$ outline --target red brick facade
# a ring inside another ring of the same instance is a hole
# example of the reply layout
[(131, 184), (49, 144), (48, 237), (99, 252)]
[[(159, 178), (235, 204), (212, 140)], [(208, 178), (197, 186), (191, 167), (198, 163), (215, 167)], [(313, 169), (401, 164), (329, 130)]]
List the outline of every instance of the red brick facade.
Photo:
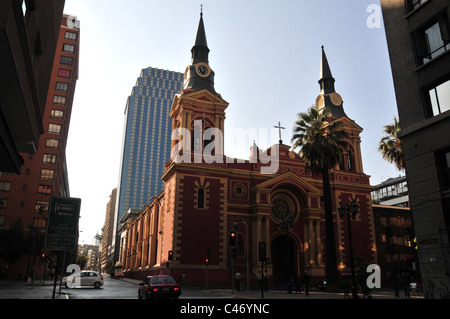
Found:
[[(3, 186), (0, 191), (0, 195), (5, 205), (0, 211), (1, 227), (6, 229), (20, 219), (25, 231), (25, 236), (31, 240), (30, 255), (25, 255), (18, 261), (12, 265), (8, 265), (7, 277), (11, 278), (24, 277), (30, 275), (36, 258), (37, 258), (35, 279), (41, 279), (42, 268), (48, 272), (51, 264), (43, 266), (40, 259), (44, 249), (46, 223), (43, 217), (47, 218), (47, 212), (52, 196), (69, 196), (69, 187), (65, 153), (76, 82), (78, 78), (79, 40), (80, 32), (73, 17), (63, 15), (55, 56), (43, 119), (44, 134), (40, 136), (38, 149), (34, 155), (22, 153), (24, 160), (20, 175), (0, 173), (0, 180)], [(43, 215), (38, 213), (40, 207)], [(9, 188), (3, 188), (7, 183)], [(32, 236), (33, 229), (36, 235)]]

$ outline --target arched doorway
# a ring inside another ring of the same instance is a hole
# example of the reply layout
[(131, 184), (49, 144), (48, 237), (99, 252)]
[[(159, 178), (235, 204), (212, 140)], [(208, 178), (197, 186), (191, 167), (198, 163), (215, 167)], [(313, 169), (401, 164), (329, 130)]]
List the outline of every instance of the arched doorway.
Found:
[(285, 283), (289, 282), (289, 277), (294, 278), (295, 280), (296, 274), (295, 268), (296, 263), (295, 250), (295, 245), (291, 238), (289, 238), (289, 242), (286, 235), (279, 235), (273, 242), (271, 246), (271, 257), (273, 269), (273, 278), (275, 283)]

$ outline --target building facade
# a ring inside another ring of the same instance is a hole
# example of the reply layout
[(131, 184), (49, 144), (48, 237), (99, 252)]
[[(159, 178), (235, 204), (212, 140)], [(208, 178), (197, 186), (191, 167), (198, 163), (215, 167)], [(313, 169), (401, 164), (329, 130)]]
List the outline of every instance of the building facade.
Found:
[(47, 2), (37, 1), (27, 1), (5, 0), (0, 2), (0, 137), (0, 172), (5, 172), (19, 174), (23, 163), (23, 156), (19, 153), (34, 154), (38, 147), (40, 135), (44, 132), (43, 119), (49, 85), (61, 21), (65, 0), (60, 0)]
[(117, 188), (114, 188), (111, 193), (110, 198), (106, 206), (105, 219), (104, 225), (102, 229), (102, 233), (100, 245), (100, 262), (102, 270), (106, 270), (110, 268), (114, 264), (113, 247), (112, 248), (114, 229), (115, 205), (117, 194)]
[[(281, 141), (267, 150), (258, 149), (256, 145), (252, 147), (249, 161), (228, 158), (223, 154), (224, 142), (220, 135), (224, 128), (225, 112), (229, 105), (215, 89), (214, 72), (209, 65), (209, 53), (203, 19), (201, 15), (191, 61), (186, 70), (183, 91), (175, 96), (170, 113), (173, 129), (179, 133), (172, 142), (172, 158), (166, 164), (162, 178), (165, 183), (164, 189), (127, 227), (122, 250), (122, 263), (128, 276), (138, 278), (157, 273), (171, 273), (177, 280), (184, 272), (187, 285), (205, 285), (206, 280), (212, 285), (231, 285), (233, 272), (241, 272), (244, 285), (256, 286), (255, 276), (262, 266), (267, 270), (271, 284), (281, 284), (301, 277), (306, 270), (314, 280), (325, 278), (325, 224), (322, 197), (322, 178), (307, 172), (302, 158)], [(337, 120), (342, 121), (348, 134), (348, 148), (342, 150), (344, 160), (330, 174), (332, 192), (338, 266), (341, 271), (347, 271), (349, 267), (348, 232), (346, 219), (342, 220), (337, 213), (340, 201), (345, 205), (355, 199), (359, 207), (358, 214), (352, 224), (355, 254), (370, 263), (377, 261), (369, 177), (363, 173), (360, 145), (361, 128), (345, 114), (341, 96), (334, 90), (334, 80), (324, 51), (322, 50), (320, 93), (316, 100), (317, 108), (329, 106), (332, 112), (331, 122)], [(229, 230), (237, 230), (237, 246), (234, 253), (229, 246)]]
[(19, 274), (23, 276), (29, 275), (30, 265), (30, 260), (42, 254), (43, 250), (48, 210), (52, 196), (58, 196), (69, 197), (70, 193), (65, 153), (74, 96), (78, 75), (78, 71), (80, 31), (73, 17), (63, 15), (52, 69), (45, 110), (43, 114), (43, 124), (45, 131), (39, 138), (39, 145), (35, 154), (20, 153), (25, 160), (18, 175), (7, 173), (0, 173), (0, 194), (3, 206), (0, 212), (0, 227), (7, 229), (20, 220), (21, 224), (25, 229), (25, 236), (29, 239), (32, 247), (30, 255), (24, 256), (13, 265), (9, 266), (9, 275)]
[(418, 244), (418, 253), (421, 272), (426, 298), (450, 298), (450, 150), (450, 136), (448, 132), (450, 123), (450, 0), (381, 0), (386, 34), (396, 95), (403, 147), (406, 163), (406, 173), (410, 202)]
[(374, 203), (381, 205), (392, 206), (405, 207), (409, 207), (409, 200), (408, 189), (407, 185), (406, 176), (400, 176), (395, 178), (390, 178), (377, 185), (375, 185), (373, 191), (371, 192)]
[(163, 183), (160, 177), (164, 170), (164, 164), (170, 156), (171, 126), (171, 120), (169, 115), (171, 103), (175, 94), (181, 91), (184, 74), (150, 67), (143, 69), (132, 90), (132, 94), (128, 98), (125, 110), (125, 118), (123, 142), (116, 206), (115, 229), (119, 227), (118, 223), (128, 209), (140, 209), (149, 202), (151, 197), (159, 194), (163, 188)]

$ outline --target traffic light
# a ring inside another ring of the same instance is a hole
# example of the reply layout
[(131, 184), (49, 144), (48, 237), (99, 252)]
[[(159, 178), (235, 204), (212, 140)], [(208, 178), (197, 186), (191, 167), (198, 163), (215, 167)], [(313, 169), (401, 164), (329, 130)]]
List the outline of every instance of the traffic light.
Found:
[(41, 262), (43, 263), (47, 263), (48, 259), (47, 255), (44, 253), (42, 253), (41, 258)]
[(229, 233), (229, 246), (232, 247), (236, 247), (237, 245), (237, 232), (235, 230), (231, 230)]
[(209, 263), (209, 258), (207, 258), (209, 257), (205, 258), (205, 264), (208, 265)]
[(171, 249), (168, 253), (168, 260), (171, 261), (173, 260), (173, 252)]

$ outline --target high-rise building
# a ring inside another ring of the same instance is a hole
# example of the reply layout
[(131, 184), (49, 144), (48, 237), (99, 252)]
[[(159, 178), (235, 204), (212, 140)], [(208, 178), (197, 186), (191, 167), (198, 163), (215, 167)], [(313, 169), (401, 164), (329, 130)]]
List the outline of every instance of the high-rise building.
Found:
[(181, 91), (184, 78), (183, 73), (169, 71), (150, 67), (142, 70), (140, 75), (127, 101), (125, 109), (125, 121), (119, 181), (116, 204), (117, 208), (115, 221), (117, 229), (120, 220), (128, 209), (140, 209), (152, 201), (151, 197), (156, 196), (162, 191), (163, 187), (161, 176), (164, 171), (164, 164), (170, 159), (171, 145), (172, 122), (169, 114), (174, 95)]
[(406, 175), (417, 243), (419, 263), (426, 298), (450, 298), (450, 184), (450, 1), (446, 0), (381, 0), (386, 34), (391, 64), (401, 130), (400, 137), (402, 141), (406, 164)]
[(116, 195), (117, 193), (117, 188), (114, 188), (111, 193), (110, 198), (106, 206), (105, 220), (104, 225), (102, 229), (101, 250), (101, 265), (102, 269), (109, 269), (108, 264), (109, 261), (111, 266), (113, 263), (113, 259), (111, 259), (112, 255), (112, 244), (113, 240), (112, 239), (114, 231), (113, 229), (114, 225)]
[[(66, 144), (68, 136), (72, 106), (78, 73), (80, 33), (78, 21), (74, 17), (63, 15), (52, 69), (45, 110), (43, 114), (43, 123), (45, 132), (40, 137), (36, 154), (20, 153), (24, 160), (20, 174), (0, 173), (0, 197), (1, 201), (0, 220), (0, 227), (8, 229), (20, 221), (25, 231), (25, 237), (30, 239), (32, 256), (41, 256), (43, 250), (46, 226), (45, 220), (48, 216), (48, 210), (52, 196), (63, 196), (68, 197), (70, 194), (66, 161)], [(9, 266), (8, 275), (13, 277), (19, 274), (24, 276), (29, 274), (32, 264), (33, 257), (26, 255)]]
[(43, 118), (51, 73), (65, 1), (61, 0), (49, 1), (31, 1), (1, 0), (0, 5), (0, 160), (0, 172), (19, 173), (23, 164), (23, 157), (20, 153), (35, 154), (39, 141), (39, 137), (44, 132)]

